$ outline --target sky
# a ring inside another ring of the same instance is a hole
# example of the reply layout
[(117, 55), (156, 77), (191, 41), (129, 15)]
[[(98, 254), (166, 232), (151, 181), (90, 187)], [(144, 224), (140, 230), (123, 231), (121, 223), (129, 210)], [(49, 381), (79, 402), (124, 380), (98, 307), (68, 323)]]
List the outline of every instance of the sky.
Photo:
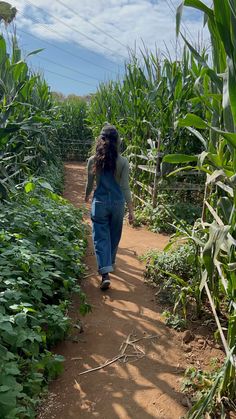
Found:
[[(45, 78), (53, 90), (65, 94), (86, 95), (95, 92), (100, 82), (117, 79), (123, 73), (125, 61), (129, 58), (129, 48), (136, 49), (138, 55), (143, 43), (151, 50), (157, 49), (160, 53), (165, 52), (167, 47), (174, 58), (176, 45), (175, 28), (175, 11), (181, 0), (8, 0), (18, 11), (15, 23), (20, 45), (25, 55), (32, 51), (43, 48), (41, 52), (28, 58), (30, 66), (44, 74)], [(191, 42), (197, 42), (199, 37), (209, 44), (207, 31), (202, 32), (203, 21), (201, 14), (193, 9), (187, 7), (184, 9), (182, 31)], [(206, 5), (211, 0), (205, 0)]]

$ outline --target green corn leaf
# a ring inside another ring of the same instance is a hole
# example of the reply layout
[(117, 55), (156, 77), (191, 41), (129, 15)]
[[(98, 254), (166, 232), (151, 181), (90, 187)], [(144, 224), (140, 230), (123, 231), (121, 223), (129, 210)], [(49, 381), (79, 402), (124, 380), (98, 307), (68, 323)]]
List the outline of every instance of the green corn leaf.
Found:
[(177, 122), (178, 126), (185, 127), (193, 126), (194, 127), (199, 129), (203, 129), (208, 127), (208, 125), (203, 119), (196, 115), (192, 114), (188, 114), (183, 118), (178, 120)]
[(183, 166), (185, 167), (181, 167), (173, 171), (166, 176), (169, 177), (176, 175), (177, 173), (181, 173), (181, 172), (190, 170), (194, 170), (196, 168), (193, 166)]
[(176, 13), (176, 34), (178, 37), (179, 33), (180, 27), (182, 16), (184, 5), (184, 0), (178, 7)]
[(33, 55), (35, 55), (45, 50), (45, 48), (39, 48), (41, 49), (37, 49), (27, 54), (26, 58), (27, 56), (27, 58)]
[(234, 60), (230, 58), (227, 59), (228, 67), (228, 85), (231, 108), (233, 116), (235, 126), (236, 128), (236, 48), (235, 50), (235, 55)]
[(185, 6), (192, 7), (197, 9), (201, 11), (206, 14), (209, 18), (214, 18), (214, 14), (211, 8), (207, 7), (206, 4), (199, 0), (185, 0), (184, 3)]
[(236, 5), (235, 0), (228, 0), (231, 11), (234, 17), (236, 18)]
[(217, 28), (224, 46), (226, 52), (229, 57), (232, 57), (233, 51), (231, 39), (230, 28), (230, 10), (229, 5), (227, 1), (217, 0), (213, 0), (214, 2), (214, 8), (215, 20)]
[(223, 102), (222, 102), (224, 117), (224, 124), (225, 130), (229, 131), (233, 131), (234, 129), (234, 124), (233, 117), (231, 109), (230, 99), (229, 92), (229, 73), (227, 70), (227, 72), (223, 77)]
[(221, 130), (216, 127), (211, 127), (212, 130), (222, 135), (232, 147), (236, 148), (236, 133), (226, 132)]
[(187, 127), (187, 129), (199, 139), (203, 145), (206, 150), (207, 148), (207, 143), (205, 139), (198, 130), (195, 129), (191, 127)]
[(183, 163), (193, 162), (198, 160), (198, 158), (199, 157), (195, 156), (180, 154), (171, 154), (173, 155), (168, 155), (164, 156), (163, 161), (164, 162), (170, 163), (174, 164)]

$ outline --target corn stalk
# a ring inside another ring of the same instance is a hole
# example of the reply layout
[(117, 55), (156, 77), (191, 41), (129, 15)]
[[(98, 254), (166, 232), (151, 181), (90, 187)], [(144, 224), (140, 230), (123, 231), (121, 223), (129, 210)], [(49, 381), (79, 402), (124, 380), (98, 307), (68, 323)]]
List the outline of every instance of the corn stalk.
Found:
[[(31, 173), (37, 174), (42, 172), (47, 165), (47, 162), (55, 160), (55, 145), (53, 137), (56, 131), (57, 125), (57, 111), (53, 103), (51, 94), (48, 86), (44, 80), (38, 75), (31, 72), (28, 67), (26, 62), (22, 59), (21, 52), (18, 46), (16, 36), (12, 37), (11, 54), (8, 53), (5, 38), (0, 34), (0, 115), (0, 196), (5, 198), (12, 186), (21, 182)], [(36, 53), (40, 51), (35, 51), (30, 54)]]
[[(224, 399), (235, 400), (236, 392), (236, 380), (235, 376), (236, 358), (236, 214), (235, 210), (236, 202), (236, 28), (236, 0), (214, 0), (212, 8), (198, 0), (184, 0), (177, 10), (177, 32), (179, 32), (181, 17), (184, 5), (193, 7), (203, 12), (211, 34), (213, 58), (213, 69), (202, 59), (192, 45), (185, 41), (194, 56), (204, 67), (198, 83), (203, 86), (199, 93), (199, 99), (201, 103), (207, 104), (208, 111), (203, 119), (193, 113), (188, 114), (178, 120), (178, 125), (189, 129), (199, 138), (203, 138), (206, 143), (206, 150), (198, 156), (198, 168), (207, 174), (202, 220), (200, 225), (194, 227), (192, 239), (197, 241), (200, 235), (204, 242), (200, 252), (201, 280), (200, 289), (206, 291), (226, 354), (225, 364), (215, 383), (207, 396), (202, 398), (189, 412), (189, 418), (200, 418), (206, 412), (212, 412), (212, 405)], [(218, 315), (222, 309), (222, 296), (227, 307), (228, 328), (226, 337)], [(165, 156), (165, 161), (172, 163), (181, 162), (181, 155), (176, 159), (174, 155)], [(186, 161), (186, 156), (182, 156), (182, 163)]]

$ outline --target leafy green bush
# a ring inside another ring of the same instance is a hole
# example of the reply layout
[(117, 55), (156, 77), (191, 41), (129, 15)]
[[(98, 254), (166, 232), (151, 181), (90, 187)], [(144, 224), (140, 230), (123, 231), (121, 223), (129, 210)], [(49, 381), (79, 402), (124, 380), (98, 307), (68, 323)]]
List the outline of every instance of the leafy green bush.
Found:
[(164, 200), (159, 203), (155, 209), (150, 206), (146, 206), (143, 208), (138, 208), (135, 213), (136, 217), (136, 225), (144, 224), (149, 226), (150, 230), (157, 232), (162, 232), (170, 234), (174, 233), (176, 231), (175, 226), (179, 226), (178, 218), (183, 224), (193, 225), (197, 218), (201, 217), (201, 207), (195, 204), (184, 202), (168, 203)]
[(60, 194), (63, 192), (64, 180), (64, 167), (63, 162), (60, 157), (55, 157), (55, 160), (50, 162), (43, 171), (42, 176), (51, 185), (53, 190), (58, 194)]
[(146, 264), (145, 277), (153, 281), (166, 291), (166, 298), (170, 303), (174, 305), (174, 313), (179, 303), (183, 310), (184, 316), (186, 316), (186, 309), (189, 299), (195, 299), (198, 308), (199, 300), (199, 289), (198, 274), (197, 270), (195, 249), (193, 245), (187, 243), (174, 249), (166, 251), (157, 251), (153, 250), (147, 253), (144, 257)]
[(78, 284), (77, 279), (83, 275), (84, 267), (82, 260), (84, 255), (86, 243), (86, 232), (83, 224), (81, 211), (73, 207), (65, 200), (54, 193), (45, 181), (34, 182), (30, 181), (25, 184), (25, 191), (19, 191), (18, 195), (11, 198), (8, 202), (0, 204), (0, 241), (1, 245), (0, 254), (0, 409), (2, 418), (35, 418), (35, 405), (38, 396), (46, 382), (57, 375), (62, 369), (62, 357), (50, 353), (51, 348), (58, 340), (63, 339), (69, 328), (69, 320), (65, 313), (68, 303), (67, 299), (71, 290), (77, 291), (81, 298), (81, 312), (87, 312), (88, 306)]
[(165, 251), (157, 251), (153, 250), (148, 252), (145, 256), (145, 258), (147, 261), (146, 272), (146, 276), (150, 278), (159, 283), (169, 279), (169, 275), (164, 272), (169, 272), (178, 275), (184, 279), (189, 280), (193, 279), (196, 273), (195, 256), (195, 251), (194, 246), (189, 244), (185, 244), (180, 246), (173, 250)]

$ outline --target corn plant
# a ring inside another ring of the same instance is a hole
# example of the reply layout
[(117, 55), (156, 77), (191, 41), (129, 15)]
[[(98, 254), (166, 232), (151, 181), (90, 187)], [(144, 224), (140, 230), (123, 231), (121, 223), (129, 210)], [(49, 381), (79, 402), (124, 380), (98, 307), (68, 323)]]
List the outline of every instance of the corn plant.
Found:
[(61, 151), (62, 158), (67, 160), (86, 160), (90, 151), (92, 140), (92, 134), (90, 129), (87, 125), (87, 121), (86, 121), (88, 110), (88, 105), (84, 100), (77, 96), (68, 96), (68, 98), (58, 101), (56, 101), (60, 114), (60, 120), (62, 124), (57, 131), (57, 138)]
[[(55, 154), (55, 149), (53, 135), (56, 131), (57, 125), (57, 112), (53, 104), (52, 97), (48, 86), (44, 80), (38, 75), (31, 72), (28, 67), (26, 62), (22, 59), (21, 52), (18, 46), (16, 36), (12, 37), (11, 54), (8, 53), (5, 38), (0, 34), (0, 49), (1, 53), (0, 62), (0, 78), (1, 82), (0, 93), (0, 109), (1, 113), (0, 122), (0, 195), (5, 197), (11, 187), (22, 181), (31, 173), (38, 174), (46, 167), (48, 161), (54, 159)], [(39, 51), (35, 51), (30, 54), (38, 52)]]
[[(133, 178), (150, 185), (150, 177), (148, 173), (137, 170), (138, 165), (142, 164), (142, 158), (155, 164), (158, 145), (158, 135), (161, 139), (160, 150), (165, 152), (180, 151), (187, 147), (189, 151), (198, 152), (204, 148), (200, 141), (192, 141), (192, 133), (188, 134), (180, 127), (175, 131), (175, 123), (176, 115), (184, 115), (189, 111), (193, 110), (200, 116), (204, 116), (205, 108), (200, 103), (189, 100), (195, 96), (194, 85), (201, 72), (202, 66), (186, 48), (181, 61), (160, 60), (158, 56), (146, 50), (142, 51), (142, 59), (138, 59), (135, 54), (131, 54), (130, 62), (126, 64), (124, 79), (100, 85), (98, 90), (92, 99), (89, 114), (89, 119), (93, 132), (97, 136), (103, 123), (107, 121), (117, 126), (123, 141), (122, 149), (130, 159)], [(206, 53), (202, 52), (203, 58), (207, 59)]]
[[(226, 354), (225, 364), (216, 379), (209, 393), (200, 400), (191, 410), (189, 414), (189, 418), (200, 418), (204, 413), (213, 411), (213, 404), (221, 402), (221, 410), (223, 414), (225, 401), (235, 400), (236, 392), (236, 380), (235, 376), (236, 358), (236, 216), (235, 208), (236, 202), (236, 31), (236, 2), (229, 0), (224, 1), (214, 0), (212, 8), (207, 7), (202, 1), (186, 0), (177, 9), (177, 30), (178, 32), (183, 6), (191, 6), (203, 11), (211, 35), (213, 58), (213, 69), (202, 59), (192, 45), (185, 41), (195, 57), (204, 66), (198, 82), (202, 86), (198, 91), (198, 100), (206, 105), (208, 109), (203, 120), (193, 112), (178, 120), (178, 126), (186, 127), (205, 143), (207, 149), (196, 158), (198, 168), (207, 174), (201, 222), (196, 225), (193, 231), (187, 231), (187, 236), (196, 243), (200, 250), (199, 257), (201, 272), (200, 290), (207, 294), (217, 326)], [(222, 310), (222, 299), (226, 305), (228, 325), (226, 337), (218, 315)], [(172, 163), (187, 163), (187, 156), (170, 155), (165, 157), (166, 161)], [(192, 168), (189, 166), (184, 169)]]

